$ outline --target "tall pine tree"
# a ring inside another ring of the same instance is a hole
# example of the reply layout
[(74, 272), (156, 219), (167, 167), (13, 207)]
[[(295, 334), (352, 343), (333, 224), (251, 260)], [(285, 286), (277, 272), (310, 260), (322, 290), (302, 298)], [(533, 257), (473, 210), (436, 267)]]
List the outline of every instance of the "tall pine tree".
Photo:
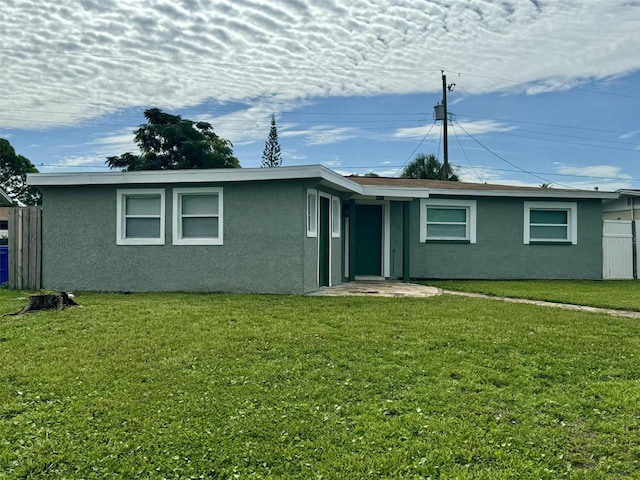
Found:
[(282, 162), (280, 155), (280, 148), (276, 124), (275, 115), (272, 114), (270, 131), (269, 136), (266, 142), (262, 157), (262, 167), (276, 167), (281, 166)]

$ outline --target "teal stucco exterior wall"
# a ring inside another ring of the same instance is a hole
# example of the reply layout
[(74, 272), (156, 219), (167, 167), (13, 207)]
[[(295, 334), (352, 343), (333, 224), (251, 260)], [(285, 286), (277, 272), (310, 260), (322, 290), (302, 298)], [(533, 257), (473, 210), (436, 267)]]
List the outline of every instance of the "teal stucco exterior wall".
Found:
[(524, 244), (524, 201), (541, 199), (477, 197), (477, 241), (474, 245), (443, 242), (431, 243), (420, 243), (420, 200), (413, 200), (411, 207), (411, 278), (452, 279), (602, 279), (602, 200), (567, 200), (577, 202), (578, 211), (577, 218), (577, 245)]
[(391, 201), (390, 206), (391, 211), (390, 218), (390, 279), (399, 279), (403, 277), (403, 253), (404, 249), (403, 240), (403, 225), (404, 221), (403, 214), (403, 206), (405, 202), (399, 201)]
[(192, 185), (127, 185), (126, 188), (165, 188), (165, 245), (116, 245), (116, 186), (43, 187), (43, 287), (50, 289), (110, 291), (208, 291), (275, 293), (303, 293), (317, 287), (308, 280), (315, 274), (316, 263), (308, 263), (316, 259), (317, 241), (306, 238), (306, 191), (302, 181), (275, 181), (200, 185), (223, 187), (224, 209), (224, 245), (172, 245), (172, 189)]

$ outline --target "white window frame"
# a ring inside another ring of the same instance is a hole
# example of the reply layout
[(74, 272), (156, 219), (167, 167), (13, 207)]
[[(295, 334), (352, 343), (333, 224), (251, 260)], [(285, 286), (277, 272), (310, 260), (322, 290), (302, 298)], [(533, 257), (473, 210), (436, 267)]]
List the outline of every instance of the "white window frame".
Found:
[(306, 225), (307, 237), (318, 237), (318, 194), (317, 190), (313, 189), (307, 189), (306, 198)]
[[(420, 207), (420, 242), (432, 241), (453, 242), (468, 242), (472, 244), (476, 244), (476, 215), (477, 207), (476, 200), (461, 200), (439, 199), (422, 199)], [(430, 207), (460, 209), (466, 209), (467, 213), (466, 232), (465, 238), (453, 237), (449, 238), (437, 237), (427, 237), (427, 208)]]
[[(223, 187), (195, 187), (193, 188), (173, 188), (173, 239), (172, 243), (175, 245), (223, 245)], [(217, 194), (218, 198), (218, 215), (208, 215), (208, 217), (218, 217), (218, 237), (212, 237), (188, 238), (182, 238), (182, 196), (205, 195), (210, 195)]]
[(331, 198), (331, 233), (333, 238), (339, 238), (341, 235), (341, 221), (342, 213), (341, 200), (339, 197), (333, 196)]
[[(165, 189), (148, 189), (116, 189), (117, 205), (116, 245), (165, 245)], [(126, 197), (137, 195), (160, 196), (160, 216), (154, 216), (149, 215), (141, 216), (137, 218), (160, 218), (160, 233), (158, 238), (126, 238), (126, 219), (128, 218), (126, 214)]]
[[(555, 202), (533, 201), (524, 201), (524, 233), (523, 231), (524, 244), (549, 243), (558, 243), (565, 244), (570, 243), (576, 246), (577, 242), (577, 202)], [(542, 210), (567, 211), (567, 232), (568, 238), (562, 239), (530, 239), (530, 214), (531, 210)]]

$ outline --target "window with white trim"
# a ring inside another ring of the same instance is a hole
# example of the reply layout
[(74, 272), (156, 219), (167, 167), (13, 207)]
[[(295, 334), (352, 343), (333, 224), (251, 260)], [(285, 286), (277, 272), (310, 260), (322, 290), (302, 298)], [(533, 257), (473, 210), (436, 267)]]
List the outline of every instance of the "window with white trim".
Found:
[(307, 237), (317, 237), (318, 217), (317, 196), (317, 190), (313, 189), (308, 189), (306, 199), (307, 197)]
[(165, 245), (165, 189), (117, 189), (117, 209), (116, 244), (121, 245)]
[(577, 203), (573, 202), (524, 202), (524, 244), (541, 243), (566, 243), (577, 244)]
[(341, 217), (342, 213), (341, 208), (341, 201), (339, 197), (334, 197), (331, 198), (332, 204), (332, 216), (331, 214), (332, 222), (332, 237), (340, 237), (341, 233)]
[(420, 241), (456, 241), (476, 243), (476, 200), (427, 199), (422, 199), (421, 203), (420, 218)]
[(206, 187), (204, 188), (174, 188), (173, 193), (173, 245), (223, 245), (223, 188)]

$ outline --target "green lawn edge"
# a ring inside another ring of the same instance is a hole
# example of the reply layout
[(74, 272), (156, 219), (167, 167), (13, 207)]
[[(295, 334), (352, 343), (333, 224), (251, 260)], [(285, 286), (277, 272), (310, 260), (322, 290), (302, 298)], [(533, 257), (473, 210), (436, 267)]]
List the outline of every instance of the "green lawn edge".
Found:
[(435, 286), (444, 290), (463, 291), (494, 296), (546, 301), (613, 309), (635, 311), (640, 311), (640, 282), (632, 280), (583, 281), (553, 280), (532, 280), (528, 281), (510, 280), (506, 281), (490, 280), (433, 280), (420, 282), (426, 285)]

